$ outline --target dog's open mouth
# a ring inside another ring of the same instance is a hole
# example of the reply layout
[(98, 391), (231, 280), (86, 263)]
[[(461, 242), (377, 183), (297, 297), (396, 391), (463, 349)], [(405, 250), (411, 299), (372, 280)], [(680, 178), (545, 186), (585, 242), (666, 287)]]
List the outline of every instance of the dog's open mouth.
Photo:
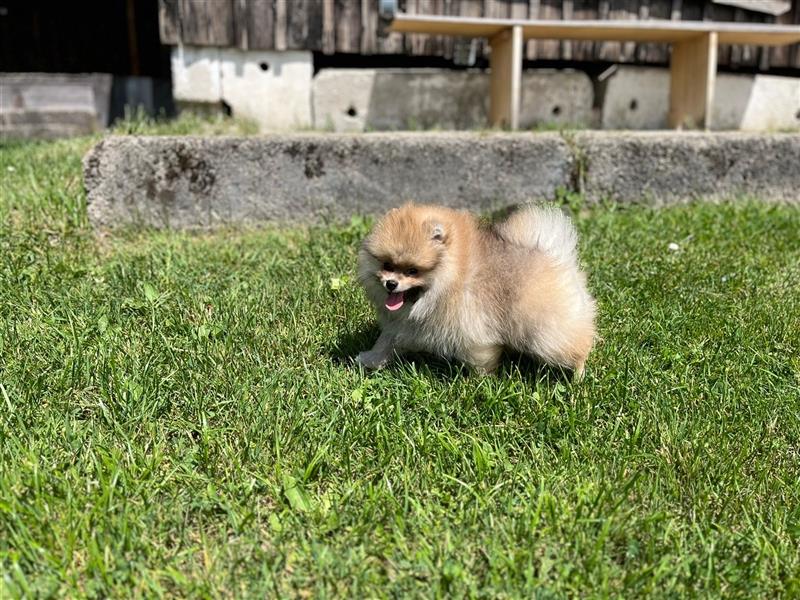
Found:
[(388, 294), (385, 303), (386, 308), (390, 311), (396, 311), (403, 307), (407, 303), (413, 303), (418, 299), (422, 288), (416, 287), (405, 291), (397, 292), (392, 292)]

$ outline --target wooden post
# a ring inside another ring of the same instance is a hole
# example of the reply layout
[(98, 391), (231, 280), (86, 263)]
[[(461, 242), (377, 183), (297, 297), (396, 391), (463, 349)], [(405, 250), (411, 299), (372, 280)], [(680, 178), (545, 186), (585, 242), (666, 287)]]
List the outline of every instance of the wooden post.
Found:
[(713, 100), (717, 67), (717, 32), (710, 32), (701, 34), (688, 40), (674, 43), (672, 49), (670, 103), (669, 121), (670, 127), (678, 129), (687, 128), (709, 129), (711, 125)]
[(518, 129), (520, 106), (523, 38), (521, 26), (514, 26), (493, 36), (489, 41), (491, 47), (490, 64), (490, 125), (497, 127), (507, 127), (513, 130)]

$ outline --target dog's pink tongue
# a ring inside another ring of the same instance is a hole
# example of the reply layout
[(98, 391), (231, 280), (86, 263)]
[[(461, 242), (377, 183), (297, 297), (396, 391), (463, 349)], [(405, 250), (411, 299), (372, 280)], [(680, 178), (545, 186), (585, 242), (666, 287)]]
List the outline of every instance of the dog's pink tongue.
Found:
[(385, 304), (386, 308), (390, 311), (395, 311), (399, 309), (403, 306), (404, 302), (404, 292), (395, 292), (388, 294)]

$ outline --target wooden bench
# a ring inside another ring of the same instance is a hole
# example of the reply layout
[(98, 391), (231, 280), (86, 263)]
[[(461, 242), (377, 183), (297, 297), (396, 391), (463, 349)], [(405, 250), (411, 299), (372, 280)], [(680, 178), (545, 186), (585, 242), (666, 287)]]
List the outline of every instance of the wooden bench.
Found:
[(518, 129), (520, 106), (520, 92), (524, 41), (530, 39), (653, 42), (672, 44), (669, 125), (674, 128), (710, 128), (711, 112), (717, 67), (717, 44), (743, 44), (763, 46), (775, 46), (800, 42), (800, 27), (738, 23), (656, 20), (628, 21), (586, 20), (524, 20), (412, 15), (392, 12), (388, 29), (394, 32), (488, 38), (490, 46), (490, 123), (495, 126)]

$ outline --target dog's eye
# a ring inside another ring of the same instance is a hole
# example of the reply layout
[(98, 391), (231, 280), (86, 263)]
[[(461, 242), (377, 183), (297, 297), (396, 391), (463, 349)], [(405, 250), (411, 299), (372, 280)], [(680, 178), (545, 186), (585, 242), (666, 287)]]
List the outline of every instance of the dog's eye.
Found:
[(405, 271), (405, 275), (410, 276), (414, 276), (418, 274), (418, 270), (415, 268), (410, 268)]
[(383, 270), (388, 271), (390, 272), (394, 270), (393, 267), (393, 265), (389, 262), (384, 262), (382, 266)]

